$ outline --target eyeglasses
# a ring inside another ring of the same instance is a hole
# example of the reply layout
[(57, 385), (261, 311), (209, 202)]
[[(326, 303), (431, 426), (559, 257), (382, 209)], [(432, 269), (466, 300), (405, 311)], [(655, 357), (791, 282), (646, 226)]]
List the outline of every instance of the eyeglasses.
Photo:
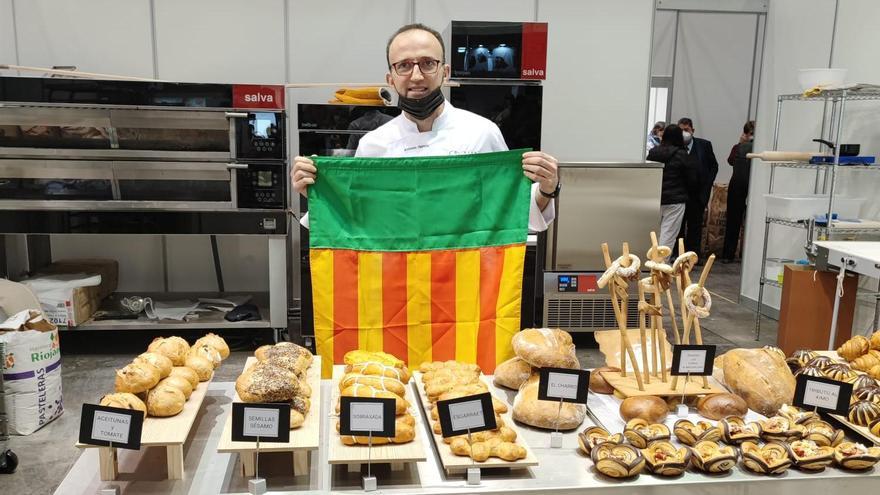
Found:
[(436, 73), (440, 65), (440, 60), (427, 58), (423, 58), (416, 61), (414, 60), (404, 60), (390, 65), (398, 76), (407, 76), (411, 74), (415, 66), (418, 65), (419, 69), (422, 74), (429, 75)]

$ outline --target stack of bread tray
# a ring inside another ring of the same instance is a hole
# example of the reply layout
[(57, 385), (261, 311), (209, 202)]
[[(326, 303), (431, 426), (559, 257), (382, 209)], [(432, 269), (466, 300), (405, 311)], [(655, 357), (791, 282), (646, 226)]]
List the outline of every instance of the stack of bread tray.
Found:
[[(115, 392), (102, 397), (99, 405), (144, 411), (145, 415), (141, 437), (141, 447), (165, 446), (167, 450), (168, 479), (183, 479), (183, 447), (206, 393), (215, 368), (229, 355), (229, 349), (223, 338), (209, 332), (191, 345), (185, 339), (176, 336), (155, 338), (146, 351), (116, 373)], [(115, 448), (99, 447), (100, 474), (101, 480), (115, 480), (118, 475)], [(77, 443), (78, 448), (88, 448), (93, 446)]]
[[(295, 475), (302, 474), (308, 471), (309, 451), (318, 450), (320, 443), (321, 393), (320, 389), (321, 357), (314, 357), (306, 348), (287, 342), (282, 342), (272, 346), (262, 346), (255, 351), (255, 355), (247, 360), (243, 372), (236, 381), (236, 392), (233, 402), (286, 402), (291, 404), (290, 421), (291, 430), (289, 441), (282, 443), (260, 443), (260, 452), (290, 452), (293, 457), (293, 471)], [(220, 453), (238, 453), (242, 463), (242, 472), (245, 477), (255, 476), (256, 443), (232, 441), (232, 415), (230, 409), (217, 449)]]
[[(472, 467), (489, 468), (525, 468), (538, 465), (537, 458), (525, 442), (519, 429), (512, 420), (509, 406), (497, 397), (504, 397), (502, 392), (488, 384), (477, 365), (451, 361), (423, 363), (414, 378), (425, 415), (430, 421), (436, 449), (443, 468), (447, 473), (463, 472)], [(495, 430), (472, 433), (470, 444), (467, 435), (448, 438), (442, 436), (438, 413), (435, 404), (438, 400), (447, 400), (487, 392), (491, 393), (497, 427)]]
[[(847, 342), (837, 351), (823, 351), (797, 350), (787, 359), (788, 363), (795, 371), (795, 375), (804, 374), (846, 381), (853, 384), (853, 393), (848, 415), (830, 415), (836, 420), (861, 437), (876, 445), (880, 445), (880, 382), (864, 370), (865, 366), (854, 367), (860, 364), (858, 359), (865, 358), (868, 354), (856, 357), (853, 361), (848, 362), (840, 357), (839, 352), (848, 346)], [(851, 341), (860, 337), (854, 337)]]
[[(356, 350), (344, 355), (344, 365), (334, 365), (333, 370), (330, 405), (333, 418), (329, 430), (329, 442), (328, 463), (333, 464), (348, 464), (355, 470), (357, 465), (368, 463), (390, 463), (394, 469), (399, 469), (406, 463), (426, 461), (426, 456), (421, 417), (415, 409), (415, 396), (410, 384), (411, 375), (404, 362), (391, 354)], [(396, 434), (394, 438), (339, 435), (340, 396), (385, 398), (394, 399), (396, 404)], [(371, 441), (373, 448), (367, 448)]]
[(584, 404), (563, 403), (561, 409), (557, 401), (538, 400), (540, 368), (554, 368), (579, 369), (580, 365), (575, 353), (575, 346), (569, 333), (559, 329), (541, 328), (539, 329), (525, 329), (515, 334), (511, 342), (515, 353), (514, 357), (498, 365), (495, 371), (493, 384), (518, 391), (513, 403), (512, 417), (516, 421), (537, 428), (551, 430), (572, 430), (581, 425), (586, 417), (586, 408)]

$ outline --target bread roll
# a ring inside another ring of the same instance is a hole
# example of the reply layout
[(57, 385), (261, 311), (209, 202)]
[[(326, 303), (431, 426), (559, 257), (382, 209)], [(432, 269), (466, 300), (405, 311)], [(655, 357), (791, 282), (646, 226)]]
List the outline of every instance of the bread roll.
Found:
[(311, 352), (305, 348), (289, 342), (282, 342), (272, 346), (262, 346), (255, 351), (255, 357), (262, 362), (271, 362), (276, 365), (283, 367), (300, 375), (304, 374), (305, 370), (309, 367), (313, 359)]
[(157, 368), (160, 373), (160, 378), (164, 378), (170, 375), (173, 365), (171, 360), (167, 357), (157, 353), (148, 352), (140, 354), (134, 361), (136, 362), (143, 361), (148, 362)]
[(159, 381), (157, 387), (165, 385), (172, 386), (179, 389), (184, 395), (187, 401), (192, 394), (193, 388), (189, 381), (185, 378), (180, 376), (169, 376)]
[(133, 362), (121, 369), (116, 371), (115, 386), (115, 391), (121, 393), (130, 393), (135, 394), (147, 391), (155, 386), (160, 381), (160, 374), (159, 369), (148, 362), (143, 361), (141, 362)]
[(520, 389), (514, 400), (513, 409), (513, 416), (514, 420), (539, 428), (555, 430), (569, 430), (577, 428), (584, 420), (586, 416), (586, 405), (564, 402), (560, 410), (558, 401), (546, 401), (538, 399), (539, 385), (539, 375), (533, 375)]
[(512, 344), (516, 355), (535, 367), (552, 367), (574, 369), (581, 368), (575, 353), (575, 346), (572, 342), (571, 334), (559, 329), (539, 328), (541, 329), (526, 329), (516, 333), (512, 339)]
[(204, 357), (190, 354), (186, 359), (185, 366), (195, 371), (198, 376), (200, 382), (209, 381), (212, 377), (214, 368), (213, 363)]
[(100, 405), (104, 406), (143, 411), (146, 415), (147, 410), (146, 405), (136, 395), (129, 393), (111, 393), (103, 396), (100, 401)]
[(146, 403), (147, 411), (149, 416), (164, 417), (173, 416), (180, 413), (183, 410), (186, 399), (182, 391), (171, 385), (166, 384), (161, 386), (157, 386), (148, 392)]
[(267, 362), (254, 364), (237, 378), (235, 388), (242, 401), (250, 403), (291, 401), (295, 396), (300, 395), (300, 382), (292, 371), (286, 369)]
[(154, 339), (148, 347), (148, 352), (159, 354), (169, 358), (174, 366), (182, 366), (185, 362), (186, 357), (190, 349), (190, 345), (183, 338), (176, 336), (170, 337), (158, 337)]
[(700, 399), (697, 403), (697, 408), (700, 415), (709, 419), (719, 420), (729, 416), (739, 416), (744, 417), (748, 411), (748, 406), (742, 398), (736, 395), (727, 393), (720, 393), (706, 396)]
[(591, 371), (590, 378), (589, 390), (594, 393), (603, 394), (611, 394), (614, 392), (614, 388), (608, 383), (602, 375), (602, 372), (621, 372), (620, 368), (612, 367), (600, 367)]
[(620, 416), (627, 422), (635, 418), (640, 418), (650, 423), (662, 423), (668, 414), (668, 410), (666, 402), (661, 398), (654, 396), (639, 396), (624, 399), (620, 406)]
[(194, 347), (206, 344), (209, 345), (219, 352), (221, 359), (226, 359), (230, 353), (229, 347), (223, 338), (213, 333), (209, 333), (195, 341)]
[(495, 385), (515, 390), (519, 389), (521, 385), (527, 381), (531, 375), (532, 371), (532, 367), (525, 361), (518, 357), (514, 357), (500, 364), (496, 367), (493, 380)]
[(195, 390), (199, 383), (199, 375), (191, 368), (184, 366), (177, 366), (173, 367), (169, 376), (178, 376), (183, 378), (187, 380), (190, 384), (193, 390)]
[(212, 364), (212, 369), (216, 369), (220, 365), (222, 358), (219, 352), (214, 347), (209, 344), (204, 343), (202, 344), (192, 346), (189, 352), (189, 356), (199, 356), (204, 358)]

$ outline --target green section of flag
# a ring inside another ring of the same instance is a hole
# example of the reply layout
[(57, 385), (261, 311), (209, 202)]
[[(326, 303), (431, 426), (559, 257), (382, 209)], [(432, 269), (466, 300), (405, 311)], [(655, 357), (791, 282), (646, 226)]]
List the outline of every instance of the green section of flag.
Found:
[(524, 176), (521, 165), (524, 149), (503, 152), (437, 157), (377, 158), (313, 157), (318, 170), (316, 182), (308, 188), (309, 201), (310, 247), (383, 251), (411, 251), (507, 245), (526, 242), (531, 182)]

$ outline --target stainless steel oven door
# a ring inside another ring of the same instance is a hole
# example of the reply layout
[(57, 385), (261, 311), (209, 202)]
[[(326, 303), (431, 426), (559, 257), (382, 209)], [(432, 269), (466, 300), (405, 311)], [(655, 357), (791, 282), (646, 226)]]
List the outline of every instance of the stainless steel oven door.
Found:
[(237, 203), (237, 189), (235, 169), (247, 166), (233, 163), (199, 162), (128, 161), (3, 159), (0, 163), (0, 209), (14, 210), (37, 209), (77, 209), (124, 210), (128, 209), (171, 210), (235, 210)]

